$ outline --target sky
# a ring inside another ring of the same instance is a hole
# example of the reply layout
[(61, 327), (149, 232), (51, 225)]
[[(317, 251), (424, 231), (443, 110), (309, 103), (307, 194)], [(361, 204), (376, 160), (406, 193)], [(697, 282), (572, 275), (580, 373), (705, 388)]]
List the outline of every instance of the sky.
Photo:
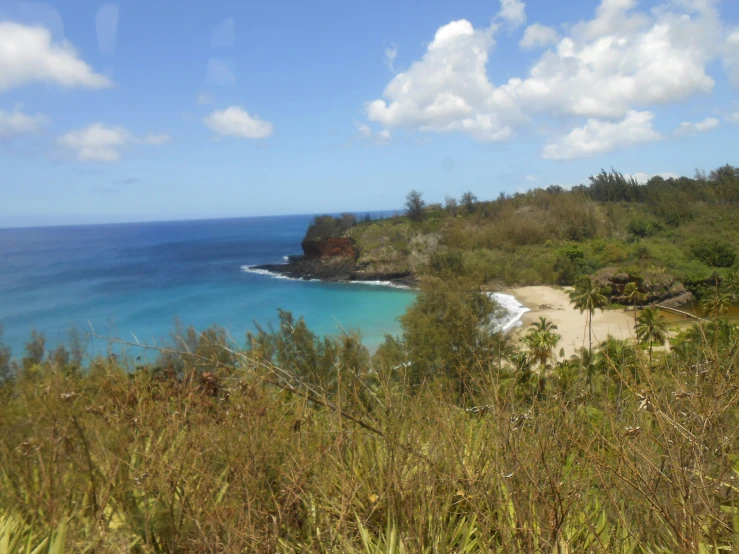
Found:
[(0, 0), (0, 227), (185, 219), (400, 209), (409, 190), (418, 189), (430, 203), (471, 190), (482, 200), (557, 183), (565, 187), (587, 182), (588, 176), (611, 167), (644, 181), (653, 175), (690, 175), (728, 163), (739, 166), (739, 3), (735, 0), (525, 0), (378, 0), (370, 2), (280, 0), (264, 1), (129, 0), (116, 3), (69, 0), (48, 3)]

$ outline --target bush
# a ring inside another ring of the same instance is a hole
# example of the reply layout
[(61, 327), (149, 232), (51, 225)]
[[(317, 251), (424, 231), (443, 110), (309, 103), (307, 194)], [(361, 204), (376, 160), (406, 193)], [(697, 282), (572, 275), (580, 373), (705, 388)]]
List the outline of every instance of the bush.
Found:
[(693, 241), (690, 247), (691, 251), (695, 257), (712, 267), (724, 268), (732, 266), (736, 259), (736, 251), (732, 245), (715, 237), (704, 237)]

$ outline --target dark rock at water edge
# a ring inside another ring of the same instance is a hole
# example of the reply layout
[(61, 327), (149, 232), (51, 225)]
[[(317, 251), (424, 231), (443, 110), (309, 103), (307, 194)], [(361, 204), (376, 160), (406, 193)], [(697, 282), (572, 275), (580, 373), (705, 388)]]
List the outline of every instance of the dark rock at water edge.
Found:
[(417, 284), (417, 278), (410, 272), (404, 272), (382, 273), (365, 271), (363, 267), (355, 262), (353, 258), (343, 256), (323, 258), (309, 258), (305, 256), (290, 256), (286, 264), (268, 264), (256, 266), (255, 269), (265, 270), (295, 279), (312, 280), (318, 280), (326, 282), (355, 282), (386, 281), (396, 285), (412, 287)]

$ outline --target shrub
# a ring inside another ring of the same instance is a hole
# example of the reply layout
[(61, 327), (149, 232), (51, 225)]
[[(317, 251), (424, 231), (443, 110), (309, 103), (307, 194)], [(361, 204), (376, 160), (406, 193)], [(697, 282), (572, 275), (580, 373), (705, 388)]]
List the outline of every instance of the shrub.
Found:
[(695, 257), (712, 267), (726, 268), (732, 266), (736, 259), (736, 252), (734, 247), (729, 243), (715, 237), (703, 237), (693, 241), (690, 247), (691, 251)]

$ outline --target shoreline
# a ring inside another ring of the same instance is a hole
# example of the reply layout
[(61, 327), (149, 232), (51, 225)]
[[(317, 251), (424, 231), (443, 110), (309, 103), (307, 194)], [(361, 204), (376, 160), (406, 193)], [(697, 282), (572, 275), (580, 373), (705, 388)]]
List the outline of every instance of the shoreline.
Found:
[[(558, 326), (557, 332), (563, 337), (557, 349), (563, 348), (567, 358), (576, 353), (579, 348), (588, 346), (587, 313), (581, 313), (570, 304), (568, 293), (564, 290), (549, 286), (528, 286), (509, 289), (505, 292), (514, 296), (518, 302), (530, 310), (521, 315), (522, 326), (517, 329), (524, 333), (526, 328), (541, 317), (545, 317)], [(610, 335), (620, 340), (633, 339), (634, 317), (633, 312), (617, 310), (597, 310), (593, 315), (592, 325), (593, 329), (593, 345), (598, 344)]]

